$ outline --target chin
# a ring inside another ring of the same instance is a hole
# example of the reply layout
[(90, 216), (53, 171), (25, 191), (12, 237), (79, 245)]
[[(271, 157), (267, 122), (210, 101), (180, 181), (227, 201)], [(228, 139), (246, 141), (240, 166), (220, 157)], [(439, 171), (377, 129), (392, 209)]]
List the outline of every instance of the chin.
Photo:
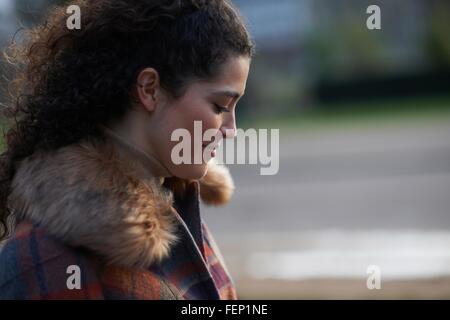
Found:
[(176, 166), (171, 170), (171, 173), (176, 177), (182, 179), (192, 180), (196, 180), (200, 179), (206, 175), (207, 171), (207, 163), (203, 163), (205, 164), (184, 164)]

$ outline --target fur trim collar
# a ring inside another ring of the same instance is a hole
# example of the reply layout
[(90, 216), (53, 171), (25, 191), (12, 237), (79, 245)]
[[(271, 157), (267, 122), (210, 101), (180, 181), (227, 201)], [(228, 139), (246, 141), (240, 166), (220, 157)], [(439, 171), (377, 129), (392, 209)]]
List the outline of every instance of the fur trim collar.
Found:
[[(173, 206), (173, 192), (181, 192), (188, 182), (172, 178), (162, 187), (159, 181), (146, 177), (140, 177), (131, 162), (119, 157), (116, 149), (112, 143), (90, 140), (48, 152), (38, 151), (21, 162), (13, 180), (8, 200), (10, 208), (16, 212), (18, 220), (27, 220), (45, 229), (48, 233), (69, 245), (85, 247), (99, 255), (109, 264), (128, 266), (146, 267), (168, 256), (170, 249), (177, 239), (175, 232), (177, 222)], [(233, 182), (227, 168), (211, 162), (208, 166), (208, 173), (199, 181), (201, 198), (206, 204), (219, 205), (227, 203), (234, 189)]]

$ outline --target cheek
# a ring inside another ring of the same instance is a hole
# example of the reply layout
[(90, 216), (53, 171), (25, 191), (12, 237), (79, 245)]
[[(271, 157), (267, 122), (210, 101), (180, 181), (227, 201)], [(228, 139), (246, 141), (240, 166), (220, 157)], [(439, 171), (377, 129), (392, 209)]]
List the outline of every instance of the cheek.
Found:
[[(221, 123), (221, 117), (215, 113), (212, 106), (208, 103), (202, 100), (203, 101), (191, 101), (188, 105), (188, 103), (178, 109), (178, 113), (172, 118), (177, 119), (176, 124), (177, 128), (185, 128), (190, 132), (192, 137), (194, 137), (194, 134), (199, 134), (195, 130), (197, 121), (197, 131), (199, 126), (201, 129), (201, 135), (203, 136), (204, 132), (209, 129), (220, 129)], [(201, 125), (200, 127), (199, 122)]]
[[(212, 129), (216, 131), (220, 130), (221, 121), (221, 117), (214, 112), (212, 106), (203, 101), (190, 100), (168, 106), (167, 112), (164, 114), (164, 118), (159, 120), (164, 123), (161, 127), (161, 132), (156, 133), (161, 139), (160, 149), (163, 156), (162, 157), (165, 161), (169, 161), (172, 150), (180, 141), (171, 141), (171, 134), (177, 129), (185, 129), (189, 132), (191, 139), (191, 151), (193, 157), (194, 147), (194, 143), (199, 143), (208, 142), (203, 140), (204, 135), (207, 130)], [(199, 121), (201, 125), (198, 122), (196, 128), (195, 121)]]

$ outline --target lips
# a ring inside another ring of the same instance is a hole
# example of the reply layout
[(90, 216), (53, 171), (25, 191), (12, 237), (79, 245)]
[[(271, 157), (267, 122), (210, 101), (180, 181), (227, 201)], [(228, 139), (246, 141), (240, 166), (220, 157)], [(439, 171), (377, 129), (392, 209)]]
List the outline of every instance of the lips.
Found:
[(217, 141), (212, 141), (204, 142), (202, 146), (203, 146), (203, 149), (209, 146), (210, 146), (211, 149), (216, 150), (219, 146), (220, 148), (220, 146), (222, 139), (220, 139), (220, 140), (216, 142)]

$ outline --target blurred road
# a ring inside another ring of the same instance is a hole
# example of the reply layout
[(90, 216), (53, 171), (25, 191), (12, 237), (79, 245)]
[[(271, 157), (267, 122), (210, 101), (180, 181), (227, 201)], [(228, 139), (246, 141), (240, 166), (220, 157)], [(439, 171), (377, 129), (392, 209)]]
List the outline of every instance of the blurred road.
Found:
[(260, 176), (258, 165), (229, 165), (236, 184), (236, 192), (230, 205), (224, 208), (204, 209), (204, 216), (216, 233), (294, 231), (330, 228), (361, 229), (392, 228), (450, 229), (450, 121), (446, 123), (392, 127), (372, 128), (309, 133), (280, 132), (280, 170), (276, 176)]
[[(246, 295), (252, 297), (255, 293), (245, 291), (252, 286), (261, 289), (252, 279), (260, 281), (338, 278), (366, 278), (366, 266), (373, 264), (382, 266), (385, 278), (390, 280), (450, 276), (450, 226), (450, 120), (435, 122), (363, 127), (349, 129), (341, 128), (308, 131), (280, 130), (280, 172), (274, 176), (260, 176), (258, 165), (229, 165), (236, 184), (236, 192), (232, 202), (225, 208), (203, 208), (203, 216), (219, 242), (231, 272)], [(305, 296), (299, 287), (298, 296)], [(330, 288), (325, 286), (323, 292), (329, 292)]]

